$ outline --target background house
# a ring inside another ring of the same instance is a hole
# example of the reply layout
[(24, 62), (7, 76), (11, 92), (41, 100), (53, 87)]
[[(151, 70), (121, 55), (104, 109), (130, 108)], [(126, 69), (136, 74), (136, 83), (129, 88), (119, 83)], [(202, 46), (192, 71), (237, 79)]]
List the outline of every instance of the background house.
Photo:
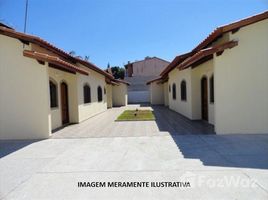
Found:
[(144, 60), (132, 62), (125, 65), (126, 73), (125, 80), (129, 82), (131, 84), (128, 88), (128, 102), (131, 103), (147, 103), (150, 101), (150, 97), (149, 88), (146, 84), (146, 82), (154, 78), (159, 77), (160, 72), (169, 64), (169, 62), (157, 57), (146, 57)]

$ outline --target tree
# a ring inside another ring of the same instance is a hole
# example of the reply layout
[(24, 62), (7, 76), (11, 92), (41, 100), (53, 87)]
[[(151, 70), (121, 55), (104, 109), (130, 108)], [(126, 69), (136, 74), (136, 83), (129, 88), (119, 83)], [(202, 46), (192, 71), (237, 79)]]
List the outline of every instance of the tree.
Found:
[(84, 60), (89, 61), (90, 56), (86, 56), (85, 55)]
[(76, 52), (73, 50), (69, 52), (70, 55), (74, 57), (74, 56), (78, 57), (76, 58), (83, 59), (86, 61), (89, 61), (90, 56), (86, 55), (85, 57), (84, 55), (84, 58), (82, 56), (78, 55), (76, 56)]
[(118, 66), (113, 66), (115, 67), (111, 67), (112, 72), (114, 77), (116, 78), (114, 79), (124, 79), (125, 75), (125, 69)]

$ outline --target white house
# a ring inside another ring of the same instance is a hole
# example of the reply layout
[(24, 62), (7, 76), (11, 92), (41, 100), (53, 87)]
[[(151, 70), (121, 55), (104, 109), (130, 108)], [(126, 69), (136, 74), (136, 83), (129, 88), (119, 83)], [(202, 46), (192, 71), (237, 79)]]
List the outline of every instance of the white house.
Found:
[(35, 139), (48, 138), (53, 130), (71, 123), (79, 123), (99, 113), (103, 112), (114, 105), (119, 106), (125, 106), (127, 103), (127, 82), (117, 80), (110, 74), (100, 69), (91, 63), (76, 57), (72, 56), (42, 39), (38, 37), (18, 32), (7, 26), (0, 24), (0, 128), (0, 139)]
[(169, 62), (160, 58), (156, 57), (146, 57), (146, 58), (142, 60), (129, 63), (125, 66), (126, 71), (126, 75), (125, 79), (132, 85), (128, 88), (128, 102), (131, 103), (148, 103), (150, 100), (150, 95), (149, 88), (146, 84), (146, 82), (154, 78), (159, 77), (160, 72), (169, 64)]
[(176, 57), (160, 74), (160, 78), (149, 81), (151, 97), (151, 104), (164, 104), (173, 110), (193, 120), (197, 120), (202, 119), (214, 125), (216, 134), (241, 133), (268, 133), (268, 27), (268, 10), (266, 12), (229, 24), (217, 28), (206, 38), (190, 52)]

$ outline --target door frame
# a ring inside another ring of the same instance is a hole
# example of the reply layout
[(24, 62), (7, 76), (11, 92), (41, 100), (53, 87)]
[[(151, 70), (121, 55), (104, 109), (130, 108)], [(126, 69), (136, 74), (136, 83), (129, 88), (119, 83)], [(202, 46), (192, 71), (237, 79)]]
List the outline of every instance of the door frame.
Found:
[(208, 98), (208, 80), (207, 76), (204, 76), (202, 77), (200, 83), (201, 81), (201, 119), (204, 120), (208, 121), (209, 117)]
[[(60, 84), (60, 88), (61, 102), (61, 117), (62, 125), (68, 124), (69, 122), (69, 108), (68, 91), (68, 84), (64, 81), (63, 80)], [(64, 98), (66, 101), (66, 103), (64, 104)], [(65, 90), (65, 92), (63, 95), (63, 90)], [(63, 96), (65, 93), (65, 99)], [(63, 105), (66, 105), (66, 108), (63, 106)], [(64, 109), (66, 109), (66, 112), (65, 111)], [(64, 116), (65, 114), (66, 113), (66, 116)]]

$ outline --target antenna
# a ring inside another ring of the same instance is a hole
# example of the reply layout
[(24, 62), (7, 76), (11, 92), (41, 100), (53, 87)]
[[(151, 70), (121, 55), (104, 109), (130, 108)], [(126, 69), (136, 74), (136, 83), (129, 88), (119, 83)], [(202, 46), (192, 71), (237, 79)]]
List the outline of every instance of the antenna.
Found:
[(27, 17), (28, 11), (28, 0), (26, 0), (26, 6), (25, 11), (25, 15), (24, 28), (24, 33), (26, 33)]

